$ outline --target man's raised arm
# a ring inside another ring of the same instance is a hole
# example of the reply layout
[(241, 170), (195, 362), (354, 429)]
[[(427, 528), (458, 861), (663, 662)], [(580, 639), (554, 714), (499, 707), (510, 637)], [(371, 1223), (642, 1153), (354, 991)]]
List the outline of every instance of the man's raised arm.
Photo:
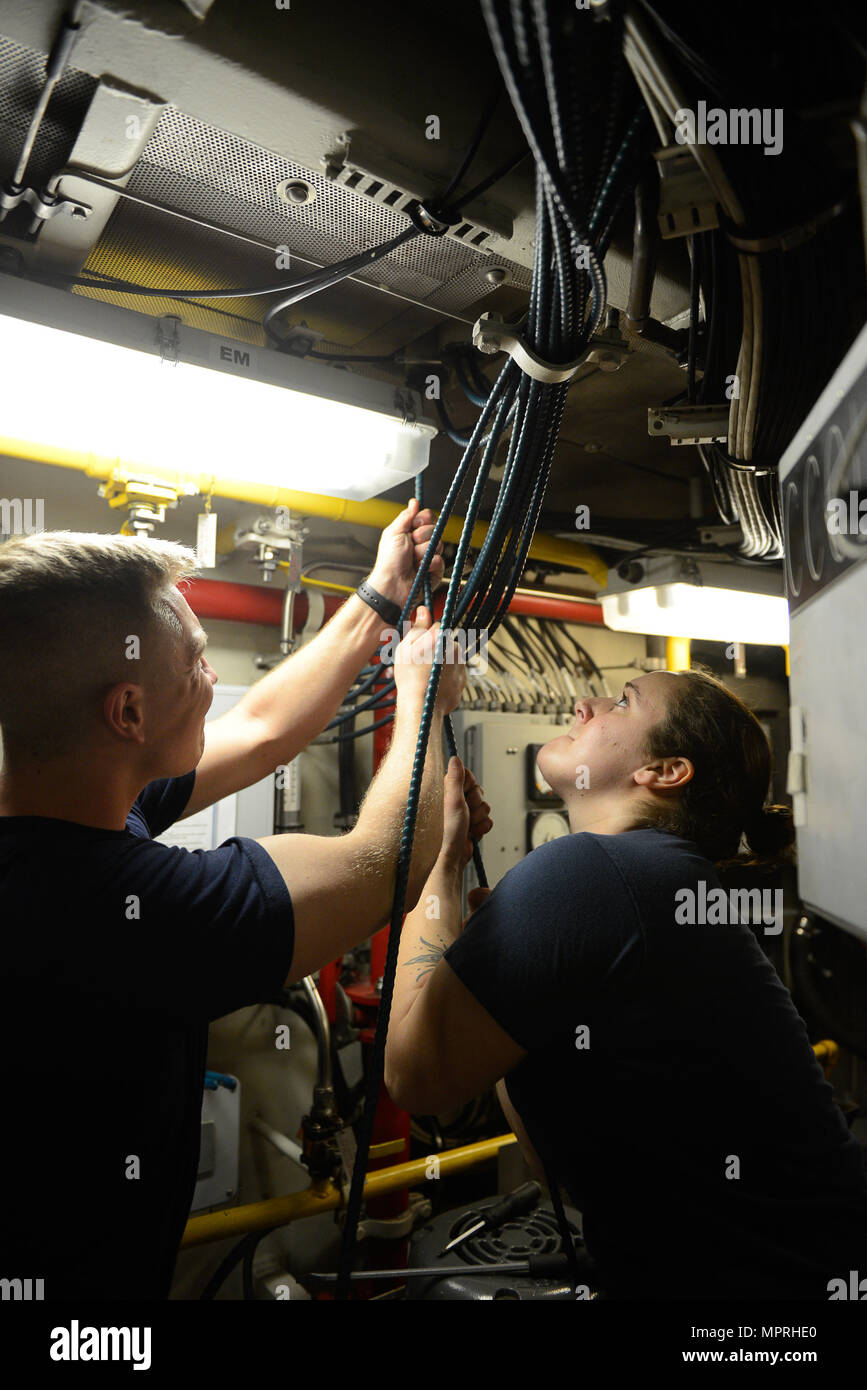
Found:
[[(316, 636), (252, 685), (236, 706), (206, 726), (204, 752), (196, 770), (196, 779), (183, 819), (254, 783), (290, 761), (325, 729), (337, 712), (359, 670), (375, 655), (390, 624), (355, 594), (351, 594)], [(381, 534), (376, 563), (368, 583), (385, 598), (402, 608), (434, 528), (434, 514), (429, 508), (420, 512), (414, 498)], [(431, 582), (436, 586), (443, 569), (442, 541), (430, 565)]]
[[(398, 700), (391, 746), (362, 804), (356, 826), (346, 835), (335, 837), (290, 834), (259, 839), (281, 872), (294, 904), (295, 948), (287, 984), (302, 978), (361, 942), (388, 922), (394, 894), (396, 867), (423, 704), (439, 625), (431, 626), (428, 610), (420, 607), (414, 626), (397, 649), (394, 666)], [(409, 911), (415, 904), (441, 848), (443, 833), (443, 785), (442, 720), (457, 706), (467, 676), (462, 663), (446, 663), (442, 669), (424, 765), (406, 905)]]

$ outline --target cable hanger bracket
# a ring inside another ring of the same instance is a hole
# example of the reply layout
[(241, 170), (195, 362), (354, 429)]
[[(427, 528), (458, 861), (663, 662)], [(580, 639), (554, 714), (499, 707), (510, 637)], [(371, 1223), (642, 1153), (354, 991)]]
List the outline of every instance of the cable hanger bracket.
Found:
[(34, 221), (43, 222), (63, 213), (82, 219), (89, 217), (93, 210), (91, 206), (79, 200), (62, 197), (47, 191), (40, 193), (34, 188), (14, 185), (10, 182), (0, 183), (0, 221), (4, 220), (8, 213), (23, 203), (27, 203), (34, 212)]
[[(538, 356), (524, 339), (512, 330), (514, 326), (506, 325), (500, 316), (494, 313), (486, 313), (479, 318), (473, 327), (472, 342), (479, 351), (488, 354), (506, 352), (526, 374), (539, 381), (549, 384), (557, 384), (572, 380), (580, 368), (592, 359), (595, 350), (592, 345), (571, 363), (563, 364), (548, 363)], [(617, 369), (607, 364), (610, 353), (606, 350), (606, 363), (601, 365), (603, 370)], [(618, 359), (616, 366), (622, 365)]]

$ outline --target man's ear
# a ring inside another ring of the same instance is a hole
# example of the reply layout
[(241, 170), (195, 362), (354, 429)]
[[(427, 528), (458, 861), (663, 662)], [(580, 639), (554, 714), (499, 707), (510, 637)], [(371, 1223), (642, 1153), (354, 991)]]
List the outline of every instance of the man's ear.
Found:
[(125, 682), (117, 682), (105, 695), (103, 702), (103, 715), (111, 730), (126, 740), (140, 743), (144, 742), (144, 711), (143, 690), (141, 686)]
[(636, 784), (647, 787), (651, 790), (661, 792), (677, 791), (694, 777), (695, 767), (689, 759), (678, 757), (670, 758), (666, 757), (655, 761), (636, 770), (633, 774), (633, 779)]

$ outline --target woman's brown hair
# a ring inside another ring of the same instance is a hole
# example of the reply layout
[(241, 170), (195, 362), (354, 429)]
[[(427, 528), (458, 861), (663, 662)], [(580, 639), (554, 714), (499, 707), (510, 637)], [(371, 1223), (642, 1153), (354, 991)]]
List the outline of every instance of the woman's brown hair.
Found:
[[(694, 774), (670, 807), (652, 809), (643, 816), (640, 824), (667, 830), (695, 843), (712, 863), (776, 863), (791, 859), (795, 830), (790, 807), (765, 804), (772, 771), (772, 755), (765, 732), (752, 711), (718, 679), (703, 670), (680, 672), (668, 698), (667, 714), (649, 731), (647, 753), (652, 758), (681, 756), (693, 762)], [(747, 838), (750, 856), (737, 858), (742, 834)]]

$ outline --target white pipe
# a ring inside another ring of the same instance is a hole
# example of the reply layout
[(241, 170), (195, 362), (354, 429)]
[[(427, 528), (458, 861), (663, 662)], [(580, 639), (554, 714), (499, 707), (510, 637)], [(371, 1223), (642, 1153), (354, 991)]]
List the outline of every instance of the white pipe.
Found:
[(297, 1143), (269, 1125), (259, 1117), (255, 1117), (250, 1122), (250, 1127), (263, 1135), (281, 1153), (308, 1171), (306, 1165), (303, 1161), (303, 1151)]

